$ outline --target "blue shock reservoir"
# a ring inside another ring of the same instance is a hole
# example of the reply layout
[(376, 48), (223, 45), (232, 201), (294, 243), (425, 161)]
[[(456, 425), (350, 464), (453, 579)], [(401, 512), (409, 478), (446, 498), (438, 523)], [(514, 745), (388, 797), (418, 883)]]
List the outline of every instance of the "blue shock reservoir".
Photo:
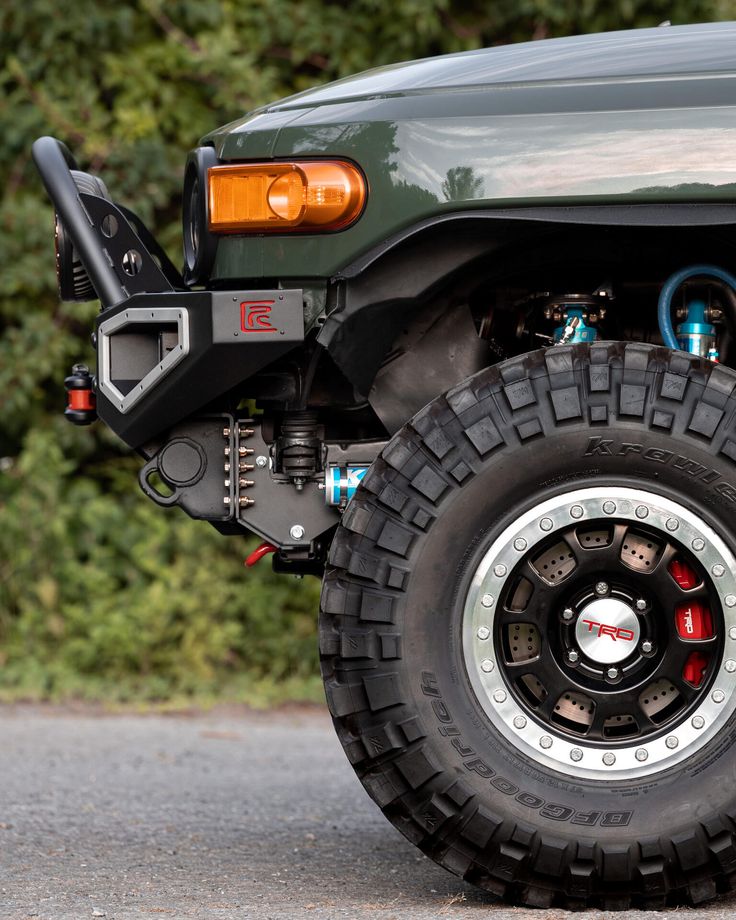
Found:
[(701, 300), (695, 299), (688, 303), (685, 321), (678, 325), (676, 331), (677, 341), (680, 349), (712, 360), (717, 359), (715, 326), (707, 321), (706, 304)]
[(328, 506), (344, 506), (353, 496), (368, 469), (367, 465), (357, 465), (353, 465), (328, 467), (325, 472), (325, 501)]

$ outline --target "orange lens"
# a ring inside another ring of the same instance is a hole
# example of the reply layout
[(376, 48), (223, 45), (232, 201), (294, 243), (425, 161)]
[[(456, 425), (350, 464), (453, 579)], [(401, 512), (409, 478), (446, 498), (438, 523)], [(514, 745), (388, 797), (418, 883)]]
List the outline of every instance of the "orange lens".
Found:
[(344, 161), (302, 161), (286, 163), (251, 164), (211, 167), (208, 172), (209, 229), (215, 233), (284, 232), (291, 230), (318, 231), (342, 229), (358, 218), (365, 203), (366, 187), (364, 178), (356, 167)]

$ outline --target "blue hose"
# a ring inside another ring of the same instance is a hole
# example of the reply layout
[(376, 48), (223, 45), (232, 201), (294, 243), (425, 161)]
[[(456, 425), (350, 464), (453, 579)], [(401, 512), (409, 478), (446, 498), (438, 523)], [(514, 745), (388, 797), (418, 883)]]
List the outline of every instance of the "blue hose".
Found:
[(674, 273), (667, 279), (660, 292), (658, 304), (658, 320), (661, 336), (668, 347), (679, 351), (680, 347), (672, 326), (671, 317), (671, 305), (673, 296), (682, 283), (690, 278), (697, 276), (706, 276), (715, 278), (730, 286), (736, 294), (736, 276), (717, 266), (704, 264), (686, 267)]

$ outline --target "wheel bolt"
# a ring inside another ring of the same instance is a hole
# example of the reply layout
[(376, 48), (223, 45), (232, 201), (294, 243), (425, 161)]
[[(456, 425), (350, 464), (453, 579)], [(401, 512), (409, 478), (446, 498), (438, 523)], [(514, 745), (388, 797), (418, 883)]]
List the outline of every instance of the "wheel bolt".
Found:
[(492, 606), (494, 602), (493, 596), (489, 594), (484, 594), (481, 599), (482, 606), (487, 608)]
[(616, 510), (616, 506), (614, 502), (610, 501), (607, 501), (602, 505), (604, 513), (610, 515), (614, 514)]
[(500, 689), (494, 692), (493, 697), (494, 701), (498, 703), (503, 703), (506, 699), (506, 692)]
[(607, 766), (611, 766), (615, 763), (616, 759), (615, 755), (610, 752), (604, 754), (602, 758), (603, 762)]
[(551, 531), (554, 525), (552, 519), (546, 517), (541, 519), (539, 525), (542, 530), (546, 532)]
[(498, 577), (503, 577), (506, 573), (507, 570), (505, 565), (501, 564), (497, 564), (494, 569), (494, 574)]
[(635, 607), (639, 612), (646, 610), (647, 604), (644, 599), (638, 599), (635, 603)]
[(644, 640), (641, 644), (641, 652), (645, 654), (651, 653), (653, 649), (653, 643), (649, 640)]
[(724, 664), (724, 668), (728, 673), (732, 673), (736, 672), (736, 662), (732, 659), (728, 659)]
[(494, 665), (493, 661), (489, 659), (482, 660), (481, 667), (482, 671), (486, 673), (490, 673), (493, 669)]
[(521, 715), (517, 715), (513, 720), (513, 724), (516, 729), (520, 730), (526, 728), (527, 721), (525, 717)]
[(725, 699), (725, 692), (719, 689), (715, 689), (711, 695), (712, 700), (717, 703), (722, 703)]
[(490, 635), (490, 629), (486, 626), (482, 626), (478, 628), (477, 633), (478, 638), (482, 640), (487, 640)]
[(552, 747), (553, 742), (551, 737), (546, 735), (541, 737), (539, 742), (540, 746), (544, 749), (548, 749)]
[(649, 513), (649, 509), (643, 505), (639, 505), (635, 511), (637, 518), (643, 519), (647, 517)]
[(570, 757), (574, 762), (578, 762), (582, 760), (583, 756), (583, 751), (578, 748), (573, 748), (570, 752)]
[(606, 673), (607, 677), (611, 680), (615, 680), (619, 675), (618, 669), (614, 667), (609, 667)]
[(582, 517), (584, 513), (583, 508), (579, 505), (573, 505), (570, 510), (570, 514), (572, 518), (578, 519)]
[(563, 620), (568, 621), (572, 620), (574, 616), (574, 612), (572, 608), (565, 608), (562, 613)]
[(524, 551), (527, 547), (527, 543), (525, 539), (520, 537), (515, 540), (514, 541), (513, 545), (516, 550), (520, 552)]
[(572, 650), (568, 651), (567, 656), (568, 662), (573, 664), (578, 662), (579, 658), (579, 654), (576, 650), (572, 649)]
[(673, 736), (667, 736), (665, 743), (667, 748), (673, 750), (677, 748), (679, 743), (677, 737)]
[(692, 548), (697, 552), (702, 551), (705, 547), (705, 542), (702, 538), (697, 538), (692, 541)]
[(679, 521), (674, 518), (669, 518), (666, 522), (666, 527), (668, 531), (672, 532), (676, 531), (679, 527)]
[(703, 728), (705, 724), (705, 719), (701, 716), (697, 715), (692, 718), (691, 723), (694, 728), (698, 730)]
[(635, 757), (637, 761), (641, 762), (645, 762), (648, 758), (648, 753), (645, 749), (639, 748), (635, 753)]
[(609, 587), (607, 583), (603, 581), (600, 581), (595, 584), (595, 593), (600, 596), (604, 596), (608, 594), (609, 590)]
[(715, 564), (712, 568), (712, 574), (716, 577), (722, 577), (725, 573), (725, 567), (720, 564)]

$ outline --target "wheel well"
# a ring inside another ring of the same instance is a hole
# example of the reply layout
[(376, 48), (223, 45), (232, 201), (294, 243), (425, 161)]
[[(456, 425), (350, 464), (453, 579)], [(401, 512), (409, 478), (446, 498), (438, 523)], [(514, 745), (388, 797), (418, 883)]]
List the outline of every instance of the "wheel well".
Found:
[[(332, 281), (332, 309), (318, 337), (349, 381), (369, 400), (389, 431), (393, 431), (426, 402), (486, 365), (552, 341), (553, 327), (545, 323), (539, 309), (546, 295), (592, 292), (608, 283), (616, 300), (609, 312), (606, 331), (613, 338), (659, 342), (656, 314), (657, 291), (669, 274), (684, 265), (699, 261), (734, 264), (736, 209), (719, 210), (693, 205), (605, 209), (581, 216), (580, 209), (529, 209), (523, 217), (516, 211), (459, 215), (420, 227), (366, 255)], [(528, 316), (518, 305), (529, 302)], [(631, 222), (623, 223), (625, 209)]]

